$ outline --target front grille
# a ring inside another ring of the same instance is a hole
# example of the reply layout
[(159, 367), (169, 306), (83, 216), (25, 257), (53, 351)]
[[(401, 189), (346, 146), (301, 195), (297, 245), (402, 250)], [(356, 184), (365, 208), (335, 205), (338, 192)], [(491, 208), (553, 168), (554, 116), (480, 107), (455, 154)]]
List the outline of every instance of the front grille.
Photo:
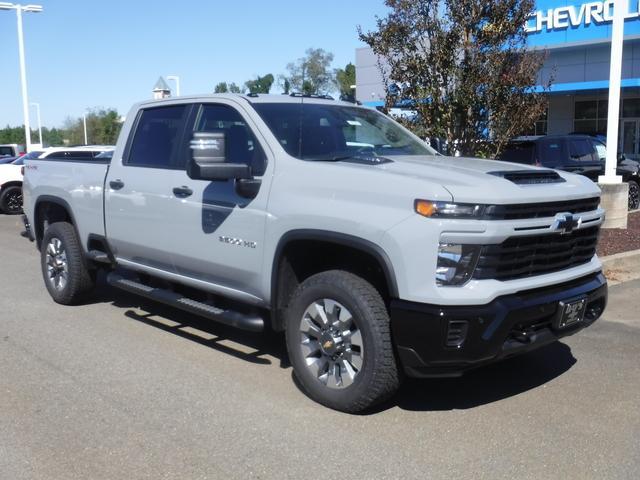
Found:
[(512, 237), (497, 245), (487, 245), (482, 247), (473, 279), (486, 279), (509, 280), (555, 272), (588, 263), (595, 254), (600, 226), (573, 231), (571, 234), (562, 235), (558, 233), (540, 235)]
[(504, 205), (498, 205), (486, 206), (483, 217), (488, 220), (509, 220), (524, 219), (551, 218), (560, 213), (570, 213), (575, 214), (593, 211), (598, 208), (600, 201), (600, 197), (593, 197), (584, 199), (556, 202), (522, 204)]

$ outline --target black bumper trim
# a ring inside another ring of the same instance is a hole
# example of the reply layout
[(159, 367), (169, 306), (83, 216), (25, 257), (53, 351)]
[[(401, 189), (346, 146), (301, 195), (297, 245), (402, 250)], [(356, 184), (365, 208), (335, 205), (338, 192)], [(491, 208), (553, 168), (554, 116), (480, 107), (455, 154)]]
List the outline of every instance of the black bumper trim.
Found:
[[(396, 300), (391, 302), (391, 326), (399, 357), (405, 371), (409, 376), (418, 377), (445, 376), (458, 376), (466, 370), (504, 358), (536, 349), (566, 336), (571, 335), (590, 325), (600, 317), (606, 306), (607, 298), (607, 284), (603, 273), (597, 273), (555, 286), (520, 292), (515, 294), (499, 297), (489, 304), (472, 306), (440, 306)], [(552, 323), (557, 314), (559, 301), (577, 298), (587, 298), (587, 314), (582, 322), (562, 330), (554, 329)], [(468, 320), (468, 330), (464, 342), (457, 348), (446, 347), (447, 329), (450, 321)]]

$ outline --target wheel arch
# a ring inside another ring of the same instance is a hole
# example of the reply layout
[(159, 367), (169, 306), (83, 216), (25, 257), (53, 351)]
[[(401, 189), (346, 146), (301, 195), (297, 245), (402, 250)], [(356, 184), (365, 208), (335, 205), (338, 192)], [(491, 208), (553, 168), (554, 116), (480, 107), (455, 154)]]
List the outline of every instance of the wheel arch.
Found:
[(5, 190), (6, 188), (16, 186), (22, 188), (23, 182), (16, 180), (12, 181), (10, 181), (5, 183), (0, 186), (0, 192)]
[[(274, 329), (281, 331), (284, 327), (281, 314), (285, 307), (292, 292), (300, 282), (312, 274), (322, 272), (325, 268), (310, 268), (301, 275), (291, 263), (290, 252), (304, 248), (311, 249), (305, 251), (310, 257), (314, 257), (313, 253), (338, 253), (337, 257), (330, 260), (315, 262), (321, 266), (326, 265), (326, 269), (342, 267), (355, 273), (363, 273), (356, 271), (366, 266), (375, 270), (373, 279), (364, 275), (378, 288), (385, 299), (398, 298), (398, 286), (393, 266), (387, 253), (378, 245), (363, 238), (347, 234), (329, 231), (312, 229), (291, 230), (281, 237), (276, 248), (271, 271), (271, 297), (272, 325)], [(341, 258), (348, 254), (349, 260), (343, 265), (339, 264)]]
[(37, 246), (40, 248), (44, 234), (44, 222), (48, 221), (52, 223), (60, 221), (67, 221), (73, 226), (81, 247), (85, 252), (85, 246), (79, 234), (76, 221), (71, 207), (67, 201), (58, 197), (47, 195), (39, 196), (34, 204), (34, 213), (33, 226)]

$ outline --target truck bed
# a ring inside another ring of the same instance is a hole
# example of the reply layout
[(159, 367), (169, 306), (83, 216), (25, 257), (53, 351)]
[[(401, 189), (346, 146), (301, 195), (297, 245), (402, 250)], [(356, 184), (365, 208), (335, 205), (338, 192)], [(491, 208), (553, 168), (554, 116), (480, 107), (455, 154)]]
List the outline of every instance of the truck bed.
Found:
[(82, 243), (86, 247), (89, 234), (105, 235), (104, 222), (103, 195), (104, 184), (109, 165), (109, 160), (72, 160), (34, 159), (25, 162), (25, 170), (24, 189), (24, 210), (29, 219), (35, 219), (35, 205), (33, 205), (32, 198), (43, 200), (43, 196), (50, 196), (67, 203), (70, 211), (76, 217), (74, 223), (77, 227)]

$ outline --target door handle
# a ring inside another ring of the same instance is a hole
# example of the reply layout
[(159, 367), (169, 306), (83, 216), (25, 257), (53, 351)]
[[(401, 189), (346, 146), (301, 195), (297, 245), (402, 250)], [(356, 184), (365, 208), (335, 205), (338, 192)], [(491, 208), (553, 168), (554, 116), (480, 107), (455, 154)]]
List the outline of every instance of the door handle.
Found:
[(123, 188), (125, 184), (124, 183), (124, 182), (119, 179), (117, 179), (109, 182), (110, 187), (114, 190), (119, 190)]
[(191, 189), (186, 186), (181, 186), (183, 187), (177, 187), (173, 188), (173, 192), (176, 197), (179, 198), (185, 198), (190, 196), (194, 193)]

